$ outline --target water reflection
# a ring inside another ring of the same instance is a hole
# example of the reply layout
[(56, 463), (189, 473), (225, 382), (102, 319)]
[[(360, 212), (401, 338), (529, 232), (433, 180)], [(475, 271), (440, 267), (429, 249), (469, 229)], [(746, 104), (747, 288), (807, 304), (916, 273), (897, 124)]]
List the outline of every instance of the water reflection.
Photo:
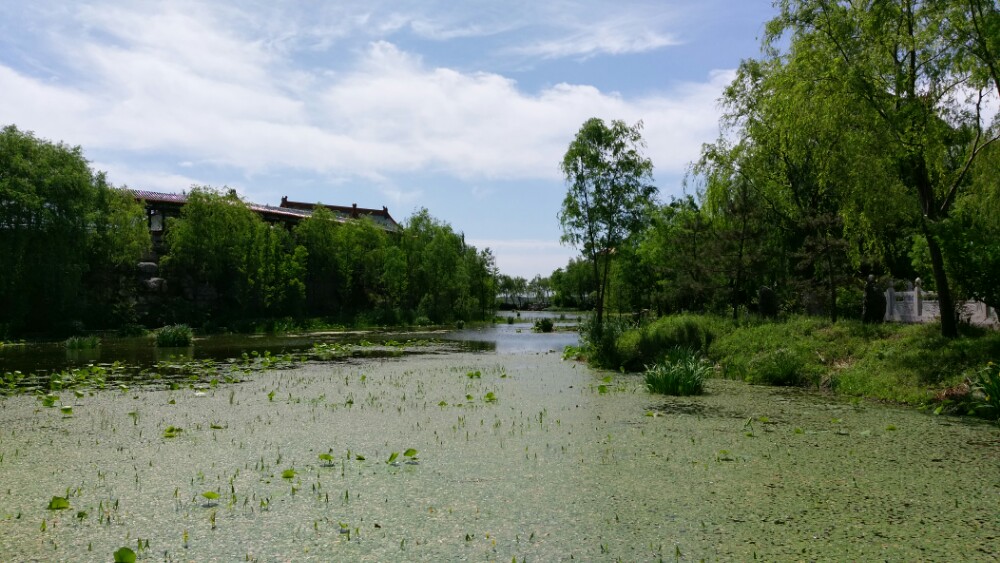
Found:
[[(398, 354), (400, 341), (418, 341), (423, 345), (440, 340), (444, 346), (433, 349), (424, 346), (408, 349), (405, 353), (445, 352), (452, 350), (502, 354), (529, 354), (562, 351), (566, 345), (578, 345), (579, 339), (576, 330), (579, 314), (524, 311), (519, 313), (501, 312), (502, 323), (460, 330), (437, 330), (414, 332), (327, 332), (281, 335), (213, 335), (198, 338), (193, 347), (159, 349), (147, 337), (105, 338), (96, 350), (66, 350), (62, 342), (30, 343), (0, 347), (0, 372), (19, 370), (23, 372), (50, 372), (94, 364), (120, 362), (127, 365), (145, 368), (160, 362), (203, 360), (225, 361), (241, 358), (244, 353), (305, 354), (318, 342), (356, 344), (361, 346), (355, 355), (379, 355), (386, 345)], [(532, 333), (533, 322), (542, 318), (552, 319), (556, 329), (551, 333)]]

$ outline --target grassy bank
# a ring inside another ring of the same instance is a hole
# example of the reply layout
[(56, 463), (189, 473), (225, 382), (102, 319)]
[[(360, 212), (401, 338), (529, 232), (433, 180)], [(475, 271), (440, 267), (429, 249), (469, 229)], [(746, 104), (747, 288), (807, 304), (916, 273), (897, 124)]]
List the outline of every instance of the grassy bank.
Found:
[(603, 351), (592, 355), (602, 367), (635, 371), (659, 362), (676, 346), (696, 349), (718, 364), (720, 376), (758, 384), (820, 387), (840, 394), (919, 405), (937, 401), (963, 409), (962, 397), (967, 379), (974, 380), (990, 361), (1000, 364), (1000, 332), (965, 326), (961, 338), (942, 339), (938, 324), (916, 325), (889, 324), (865, 325), (857, 321), (842, 321), (835, 324), (819, 317), (795, 317), (774, 321), (753, 320), (737, 324), (718, 316), (681, 315), (661, 318), (640, 328), (613, 331), (614, 346), (605, 345)]

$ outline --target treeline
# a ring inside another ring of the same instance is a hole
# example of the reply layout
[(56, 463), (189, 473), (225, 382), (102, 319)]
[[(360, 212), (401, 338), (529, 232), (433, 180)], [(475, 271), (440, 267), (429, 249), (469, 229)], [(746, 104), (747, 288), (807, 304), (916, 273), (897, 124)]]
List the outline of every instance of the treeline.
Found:
[[(935, 292), (942, 306), (942, 331), (945, 336), (957, 335), (957, 306), (967, 298), (1000, 307), (1000, 125), (995, 109), (1000, 96), (1000, 11), (995, 2), (882, 2), (874, 10), (866, 3), (796, 0), (780, 3), (780, 15), (766, 25), (764, 57), (743, 62), (723, 98), (723, 133), (717, 142), (706, 145), (687, 182), (694, 195), (647, 208), (642, 226), (629, 232), (627, 240), (596, 257), (602, 266), (611, 260), (606, 305), (619, 311), (710, 311), (734, 314), (760, 308), (761, 286), (783, 311), (859, 317), (864, 285), (870, 274), (881, 291), (894, 279), (922, 279), (924, 288)], [(558, 299), (570, 295), (552, 278)], [(579, 266), (572, 264), (556, 274), (563, 277)]]
[(198, 187), (191, 190), (179, 217), (168, 219), (166, 231), (167, 254), (160, 260), (174, 304), (163, 309), (164, 322), (185, 321), (201, 324), (290, 317), (322, 317), (338, 322), (368, 324), (425, 324), (489, 318), (495, 310), (496, 278), (494, 259), (489, 249), (480, 251), (464, 242), (464, 237), (423, 209), (405, 221), (399, 233), (388, 233), (366, 218), (339, 222), (329, 210), (322, 207), (290, 229), (266, 223), (234, 193)]
[(179, 217), (168, 219), (159, 275), (165, 282), (152, 292), (142, 285), (137, 266), (150, 253), (151, 243), (145, 208), (129, 192), (109, 185), (103, 174), (91, 171), (79, 148), (40, 139), (11, 125), (0, 131), (0, 337), (34, 334), (62, 335), (92, 329), (125, 329), (179, 322), (208, 327), (250, 326), (264, 319), (322, 317), (332, 322), (373, 324), (436, 323), (487, 318), (494, 314), (497, 274), (492, 253), (465, 244), (463, 236), (422, 209), (403, 223), (400, 233), (387, 233), (366, 219), (339, 222), (325, 207), (292, 228), (268, 224), (233, 193), (204, 187), (193, 187)]

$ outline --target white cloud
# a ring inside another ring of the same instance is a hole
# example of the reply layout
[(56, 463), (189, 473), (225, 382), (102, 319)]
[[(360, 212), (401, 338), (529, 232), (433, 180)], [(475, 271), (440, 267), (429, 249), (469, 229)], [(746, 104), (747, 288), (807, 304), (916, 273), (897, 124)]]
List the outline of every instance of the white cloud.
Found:
[(512, 52), (549, 59), (572, 57), (588, 58), (603, 54), (616, 55), (647, 52), (661, 48), (680, 44), (679, 40), (671, 34), (666, 34), (650, 29), (635, 29), (628, 27), (601, 26), (576, 32), (560, 38), (540, 41), (512, 49)]
[(204, 185), (208, 182), (194, 177), (180, 174), (147, 170), (114, 163), (95, 162), (91, 164), (93, 169), (107, 172), (108, 180), (114, 185), (120, 187), (127, 185), (131, 188), (151, 191), (170, 192), (177, 192), (189, 190), (193, 185)]
[[(704, 83), (682, 85), (674, 90), (631, 99), (587, 85), (558, 84), (538, 92), (525, 92), (515, 81), (493, 72), (467, 72), (426, 65), (421, 58), (385, 41), (372, 42), (362, 53), (344, 53), (356, 58), (346, 71), (301, 68), (285, 54), (233, 23), (241, 20), (231, 9), (210, 12), (195, 5), (151, 4), (152, 11), (143, 12), (117, 7), (82, 9), (86, 34), (59, 39), (82, 80), (74, 85), (40, 79), (0, 65), (0, 121), (17, 123), (42, 135), (93, 148), (163, 154), (177, 161), (233, 167), (247, 174), (292, 169), (332, 176), (377, 179), (418, 170), (449, 174), (469, 181), (500, 179), (559, 179), (557, 164), (580, 124), (590, 117), (644, 121), (649, 153), (658, 169), (677, 174), (696, 156), (701, 143), (715, 139), (717, 125), (715, 101), (731, 75), (717, 72)], [(609, 29), (623, 30), (629, 26), (612, 24)], [(397, 193), (396, 203), (409, 199)]]

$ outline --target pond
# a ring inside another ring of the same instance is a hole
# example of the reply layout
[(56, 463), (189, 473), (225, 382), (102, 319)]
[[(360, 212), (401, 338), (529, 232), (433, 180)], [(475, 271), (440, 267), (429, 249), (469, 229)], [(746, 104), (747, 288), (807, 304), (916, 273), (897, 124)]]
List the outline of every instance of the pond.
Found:
[[(551, 336), (512, 332), (509, 350), (497, 340), (494, 349), (292, 363), (284, 368), (241, 373), (241, 383), (59, 391), (49, 408), (39, 397), (23, 394), (0, 399), (0, 559), (14, 561), (109, 560), (122, 545), (140, 551), (140, 560), (172, 561), (487, 560), (507, 561), (608, 560), (993, 560), (999, 556), (1000, 432), (995, 425), (862, 402), (851, 403), (803, 391), (749, 386), (739, 382), (711, 380), (705, 397), (677, 399), (648, 395), (639, 376), (595, 371), (538, 347), (517, 344), (518, 338)], [(56, 496), (69, 507), (48, 509)]]
[[(104, 338), (99, 348), (87, 350), (67, 350), (62, 342), (33, 342), (0, 347), (0, 372), (50, 372), (96, 364), (120, 363), (137, 368), (150, 368), (161, 362), (171, 362), (179, 360), (208, 360), (223, 362), (238, 359), (245, 353), (300, 354), (309, 352), (316, 343), (341, 343), (355, 346), (357, 355), (376, 355), (385, 349), (384, 343), (424, 343), (442, 341), (453, 345), (449, 348), (504, 353), (524, 353), (563, 350), (566, 345), (579, 343), (575, 327), (586, 313), (525, 312), (504, 312), (500, 318), (511, 321), (461, 330), (444, 330), (438, 329), (339, 331), (259, 335), (223, 334), (198, 337), (193, 347), (183, 349), (155, 347), (149, 337)], [(532, 333), (533, 322), (541, 318), (551, 318), (557, 329), (551, 333)], [(432, 350), (423, 345), (424, 352)]]

